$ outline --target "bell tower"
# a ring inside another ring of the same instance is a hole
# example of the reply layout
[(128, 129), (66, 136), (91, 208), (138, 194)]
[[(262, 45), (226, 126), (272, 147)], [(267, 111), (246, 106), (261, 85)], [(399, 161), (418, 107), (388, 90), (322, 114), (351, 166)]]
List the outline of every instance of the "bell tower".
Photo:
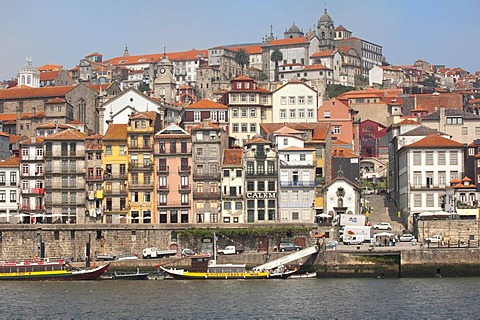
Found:
[(165, 50), (165, 45), (164, 47), (164, 54), (162, 58), (157, 65), (156, 76), (154, 82), (154, 96), (158, 98), (162, 98), (166, 102), (171, 104), (175, 102), (176, 90), (176, 82), (174, 74), (174, 67), (172, 62), (167, 58)]
[(320, 42), (319, 47), (319, 51), (331, 50), (335, 49), (334, 40), (334, 22), (332, 18), (328, 15), (326, 7), (324, 13), (320, 18), (317, 25), (317, 34), (319, 38)]

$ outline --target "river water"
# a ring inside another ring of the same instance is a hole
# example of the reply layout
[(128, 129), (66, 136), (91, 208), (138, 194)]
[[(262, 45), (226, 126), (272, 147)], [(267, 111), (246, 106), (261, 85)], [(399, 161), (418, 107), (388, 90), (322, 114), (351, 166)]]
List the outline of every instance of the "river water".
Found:
[(86, 282), (1, 282), (0, 319), (293, 319), (479, 319), (478, 306), (480, 299), (480, 278), (412, 278), (382, 279), (305, 279), (273, 280), (223, 280), (209, 281), (149, 280), (143, 281), (107, 280)]

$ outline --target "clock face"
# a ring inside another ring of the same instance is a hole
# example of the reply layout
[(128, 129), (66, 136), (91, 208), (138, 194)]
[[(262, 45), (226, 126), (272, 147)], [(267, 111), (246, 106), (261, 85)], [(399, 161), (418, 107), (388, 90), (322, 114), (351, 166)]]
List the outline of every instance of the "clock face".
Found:
[(160, 73), (164, 74), (166, 70), (163, 68), (161, 68), (160, 71)]
[(322, 30), (325, 28), (322, 24), (321, 27)]

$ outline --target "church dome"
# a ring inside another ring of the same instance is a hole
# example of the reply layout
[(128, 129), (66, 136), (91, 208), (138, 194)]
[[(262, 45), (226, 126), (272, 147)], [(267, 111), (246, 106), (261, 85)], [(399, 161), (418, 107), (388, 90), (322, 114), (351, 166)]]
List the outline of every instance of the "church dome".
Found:
[(32, 64), (31, 59), (27, 59), (25, 64), (22, 67), (19, 72), (20, 73), (29, 73), (40, 74), (39, 70), (36, 69)]
[(333, 22), (332, 18), (328, 15), (327, 10), (326, 8), (325, 11), (323, 15), (321, 17), (319, 21), (320, 22), (330, 22), (334, 23)]
[(294, 22), (293, 24), (288, 30), (289, 33), (300, 33), (301, 31), (295, 24)]

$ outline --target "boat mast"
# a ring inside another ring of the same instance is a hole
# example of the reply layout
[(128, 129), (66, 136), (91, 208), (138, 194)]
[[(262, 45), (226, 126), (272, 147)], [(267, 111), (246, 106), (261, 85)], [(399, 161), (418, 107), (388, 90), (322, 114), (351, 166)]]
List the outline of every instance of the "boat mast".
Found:
[(214, 231), (213, 234), (213, 260), (216, 264), (216, 250), (217, 252), (216, 248), (217, 244), (216, 246), (216, 231)]

